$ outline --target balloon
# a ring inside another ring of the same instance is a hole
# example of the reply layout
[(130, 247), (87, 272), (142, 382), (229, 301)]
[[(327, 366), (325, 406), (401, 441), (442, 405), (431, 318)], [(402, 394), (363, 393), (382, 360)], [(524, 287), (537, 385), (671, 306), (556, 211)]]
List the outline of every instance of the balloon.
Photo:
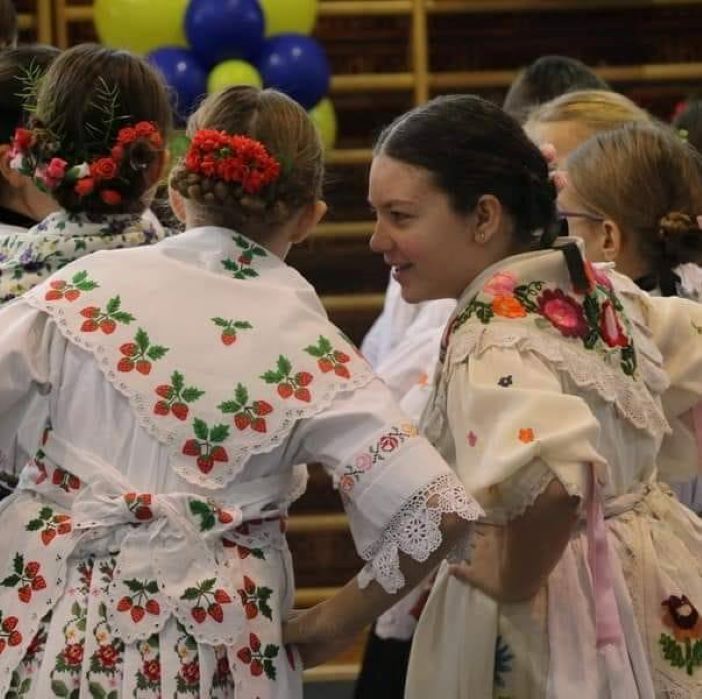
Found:
[(336, 142), (337, 130), (337, 122), (336, 113), (333, 104), (329, 98), (324, 98), (308, 113), (319, 130), (320, 136), (323, 144), (326, 150), (331, 150)]
[(172, 88), (174, 95), (174, 110), (177, 116), (184, 120), (195, 109), (200, 99), (206, 92), (207, 82), (207, 74), (190, 50), (177, 47), (163, 47), (147, 54), (147, 60), (162, 73), (167, 84)]
[(238, 59), (255, 60), (263, 44), (264, 38), (264, 22), (263, 13), (257, 0), (191, 0), (186, 13), (185, 22), (186, 34), (192, 48), (202, 63), (208, 68), (228, 59)]
[(244, 61), (238, 60), (229, 60), (219, 64), (210, 72), (207, 85), (209, 93), (217, 92), (227, 87), (234, 85), (249, 85), (257, 87), (262, 87), (262, 79), (259, 73), (254, 66)]
[(257, 66), (263, 79), (264, 86), (278, 89), (296, 100), (306, 109), (313, 108), (328, 91), (330, 80), (330, 68), (324, 51), (318, 42), (311, 38), (300, 34), (283, 34), (267, 40), (257, 62)]
[(318, 12), (318, 0), (259, 0), (265, 19), (266, 36), (270, 37), (283, 33), (291, 33), (310, 34), (315, 25)]
[(183, 23), (188, 0), (95, 0), (94, 11), (96, 30), (101, 42), (114, 47), (127, 49), (137, 53), (145, 53), (163, 45), (186, 46)]

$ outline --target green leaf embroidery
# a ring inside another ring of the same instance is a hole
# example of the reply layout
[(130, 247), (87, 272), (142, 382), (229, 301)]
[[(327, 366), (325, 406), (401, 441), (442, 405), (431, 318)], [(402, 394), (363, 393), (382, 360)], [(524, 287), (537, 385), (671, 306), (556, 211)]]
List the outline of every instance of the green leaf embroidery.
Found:
[(238, 383), (235, 390), (235, 399), (242, 407), (248, 403), (248, 392), (244, 385), (240, 383)]
[(189, 387), (184, 389), (181, 395), (183, 399), (187, 402), (192, 402), (200, 398), (205, 392), (202, 390), (193, 387)]
[(289, 375), (292, 369), (292, 366), (289, 360), (284, 356), (280, 355), (277, 361), (277, 367), (279, 372), (285, 376)]
[(153, 360), (157, 360), (163, 357), (170, 350), (167, 348), (159, 345), (155, 345), (150, 347), (146, 353), (149, 358)]
[(284, 376), (278, 372), (271, 370), (269, 370), (260, 376), (266, 383), (272, 384), (270, 383), (278, 383), (283, 380)]
[(229, 322), (224, 319), (220, 317), (215, 317), (211, 319), (218, 327), (220, 327), (225, 328), (229, 326)]
[(158, 585), (156, 581), (152, 580), (147, 583), (147, 584), (145, 588), (147, 592), (151, 593), (149, 594), (154, 594), (158, 593)]
[(21, 579), (20, 575), (12, 574), (3, 579), (0, 583), (0, 585), (8, 587), (14, 587)]
[(173, 388), (176, 392), (180, 392), (184, 385), (184, 377), (182, 373), (176, 370), (172, 373), (171, 380), (171, 384)]
[(64, 682), (56, 680), (51, 681), (51, 688), (54, 696), (61, 697), (68, 697), (69, 693), (68, 689)]
[(252, 324), (250, 322), (246, 321), (235, 321), (233, 325), (235, 328), (240, 329), (249, 329), (253, 328)]
[(125, 585), (131, 592), (139, 592), (143, 590), (143, 584), (139, 580), (135, 579), (131, 579), (123, 581)]
[(106, 699), (106, 692), (99, 683), (95, 682), (89, 682), (89, 688), (90, 694), (93, 699)]
[(229, 427), (226, 425), (221, 425), (221, 424), (213, 427), (210, 431), (210, 441), (215, 443), (219, 443), (225, 440), (229, 435)]
[(195, 418), (193, 422), (193, 429), (196, 436), (201, 440), (206, 441), (208, 437), (208, 429), (207, 425), (204, 421), (199, 418)]
[(113, 314), (119, 310), (121, 304), (121, 300), (119, 295), (111, 298), (108, 302), (106, 307), (109, 314)]
[(49, 507), (44, 507), (40, 510), (39, 515), (39, 517), (43, 520), (47, 520), (52, 517), (53, 513), (53, 510)]
[(199, 589), (203, 592), (209, 592), (213, 589), (216, 582), (216, 578), (212, 578), (204, 580), (200, 583)]
[(125, 324), (129, 324), (134, 320), (134, 316), (129, 313), (121, 311), (119, 311), (112, 314), (112, 318), (117, 321)]
[(225, 401), (217, 406), (218, 410), (224, 413), (235, 413), (239, 411), (241, 407), (240, 404), (234, 401)]
[(38, 519), (32, 519), (26, 526), (26, 530), (31, 531), (36, 531), (43, 528), (44, 524), (42, 520)]
[(150, 343), (148, 335), (144, 329), (139, 328), (135, 335), (135, 340), (137, 345), (143, 354), (147, 349)]
[(180, 599), (187, 600), (193, 600), (199, 598), (199, 592), (196, 588), (192, 587), (187, 587)]
[(16, 573), (21, 575), (23, 571), (24, 567), (24, 560), (22, 555), (18, 552), (14, 555), (13, 564), (13, 568)]

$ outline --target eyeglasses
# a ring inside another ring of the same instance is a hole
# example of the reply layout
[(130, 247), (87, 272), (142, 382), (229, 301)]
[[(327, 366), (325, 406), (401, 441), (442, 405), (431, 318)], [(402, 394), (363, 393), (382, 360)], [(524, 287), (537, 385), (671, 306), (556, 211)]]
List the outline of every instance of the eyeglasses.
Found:
[(559, 236), (569, 236), (568, 221), (569, 218), (582, 218), (590, 221), (599, 223), (603, 222), (607, 219), (603, 216), (587, 212), (583, 212), (563, 210), (557, 210), (557, 217), (560, 223), (560, 227)]

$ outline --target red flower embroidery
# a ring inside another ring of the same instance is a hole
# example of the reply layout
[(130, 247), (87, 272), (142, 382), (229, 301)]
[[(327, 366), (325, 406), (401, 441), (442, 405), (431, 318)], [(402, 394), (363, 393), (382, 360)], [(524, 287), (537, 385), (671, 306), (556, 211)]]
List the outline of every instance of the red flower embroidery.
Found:
[(582, 308), (575, 299), (567, 295), (560, 289), (551, 290), (547, 289), (542, 293), (537, 302), (540, 314), (547, 318), (565, 337), (577, 337), (582, 338), (587, 335), (588, 329)]
[(159, 682), (161, 674), (160, 662), (157, 660), (144, 661), (142, 673), (151, 682)]
[(84, 646), (79, 643), (67, 645), (62, 652), (63, 657), (67, 665), (77, 666), (82, 664), (84, 653)]
[(681, 641), (698, 639), (702, 639), (702, 618), (697, 610), (687, 597), (683, 595), (679, 597), (673, 595), (662, 602), (662, 606), (666, 610), (663, 616), (663, 623), (672, 630), (676, 640)]
[(602, 306), (599, 326), (601, 338), (611, 347), (626, 347), (629, 343), (620, 325), (619, 320), (611, 302), (606, 300)]
[(195, 661), (182, 665), (180, 673), (184, 681), (188, 684), (194, 684), (199, 682), (200, 676), (200, 672), (199, 663), (196, 661)]
[(105, 644), (100, 646), (96, 654), (98, 660), (103, 667), (114, 667), (118, 662), (120, 655), (119, 651), (114, 646), (109, 644)]

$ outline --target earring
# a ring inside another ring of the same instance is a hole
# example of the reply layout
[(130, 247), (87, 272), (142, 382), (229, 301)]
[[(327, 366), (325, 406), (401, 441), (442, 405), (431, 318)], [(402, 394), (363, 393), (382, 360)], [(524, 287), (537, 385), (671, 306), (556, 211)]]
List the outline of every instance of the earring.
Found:
[(477, 242), (479, 243), (483, 243), (485, 242), (487, 237), (485, 231), (481, 231), (477, 233), (475, 237)]

